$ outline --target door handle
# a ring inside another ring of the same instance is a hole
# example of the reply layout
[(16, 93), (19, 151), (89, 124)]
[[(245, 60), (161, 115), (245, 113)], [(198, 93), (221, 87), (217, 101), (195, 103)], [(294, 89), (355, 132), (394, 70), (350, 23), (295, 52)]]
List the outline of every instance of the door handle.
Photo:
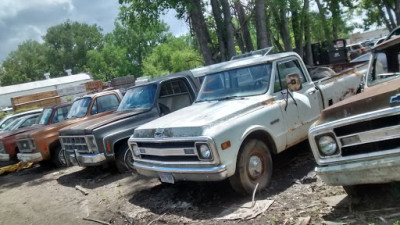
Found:
[(312, 91), (307, 92), (308, 95), (314, 95), (312, 94), (316, 93), (317, 89), (313, 88), (315, 89), (310, 90)]

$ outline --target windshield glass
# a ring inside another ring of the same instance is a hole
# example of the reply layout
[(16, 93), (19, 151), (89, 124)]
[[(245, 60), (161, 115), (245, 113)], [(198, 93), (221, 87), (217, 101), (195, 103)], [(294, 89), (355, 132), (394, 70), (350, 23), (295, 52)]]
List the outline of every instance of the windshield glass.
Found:
[(3, 120), (0, 126), (0, 129), (3, 129), (7, 126), (12, 122), (18, 118), (19, 117), (8, 117), (10, 118), (5, 118), (4, 121)]
[(52, 111), (52, 109), (51, 108), (47, 108), (45, 109), (44, 109), (40, 116), (38, 120), (38, 124), (44, 125), (47, 124), (50, 118)]
[(243, 97), (262, 94), (266, 92), (268, 89), (270, 81), (272, 67), (271, 63), (263, 64), (230, 70), (208, 75), (204, 79), (197, 101), (204, 101), (219, 100), (228, 98), (233, 97)]
[(87, 98), (82, 98), (75, 101), (73, 103), (69, 112), (67, 116), (68, 119), (73, 118), (77, 118), (84, 117), (86, 114), (88, 110), (89, 104), (90, 106), (91, 98), (89, 97), (85, 97)]
[(135, 109), (146, 109), (151, 108), (154, 102), (155, 96), (157, 89), (157, 85), (155, 84), (148, 84), (150, 85), (139, 86), (128, 90), (124, 96), (117, 110), (118, 111), (123, 111)]
[[(374, 55), (374, 56), (372, 60), (372, 64), (371, 71), (368, 78), (368, 86), (372, 86), (400, 76), (399, 66), (400, 62), (400, 54), (396, 54), (392, 56), (392, 53), (388, 55), (384, 52), (379, 52)], [(390, 57), (395, 57), (393, 61)]]
[(14, 120), (5, 127), (4, 126), (4, 130), (9, 131), (13, 130), (13, 128), (25, 117), (20, 117)]

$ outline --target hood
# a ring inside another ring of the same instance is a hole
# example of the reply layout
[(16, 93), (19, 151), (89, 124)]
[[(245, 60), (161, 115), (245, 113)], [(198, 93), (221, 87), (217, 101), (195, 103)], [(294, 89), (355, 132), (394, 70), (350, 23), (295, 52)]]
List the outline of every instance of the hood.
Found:
[(104, 126), (112, 123), (120, 121), (123, 122), (125, 118), (128, 118), (149, 111), (149, 109), (138, 109), (136, 110), (116, 112), (115, 112), (111, 114), (103, 116), (99, 118), (94, 118), (87, 120), (84, 121), (75, 125), (66, 128), (59, 131), (60, 135), (66, 136), (71, 135), (82, 135), (91, 134), (93, 130)]
[(361, 93), (346, 99), (325, 109), (321, 114), (320, 121), (319, 119), (318, 124), (333, 121), (335, 120), (369, 112), (400, 105), (400, 77), (377, 85), (376, 86), (368, 87), (365, 91)]
[(5, 132), (0, 134), (0, 140), (4, 138), (11, 137), (9, 136), (13, 136), (26, 132), (31, 131), (37, 129), (39, 129), (44, 126), (43, 125), (39, 125), (38, 124), (31, 126), (22, 128), (12, 131)]
[(236, 117), (253, 110), (262, 105), (259, 97), (249, 97), (248, 98), (219, 101), (199, 102), (187, 107), (147, 123), (135, 130), (134, 136), (142, 138), (153, 138), (157, 129), (157, 133), (162, 129), (162, 137), (198, 136), (202, 134), (204, 129), (215, 126), (232, 118)]

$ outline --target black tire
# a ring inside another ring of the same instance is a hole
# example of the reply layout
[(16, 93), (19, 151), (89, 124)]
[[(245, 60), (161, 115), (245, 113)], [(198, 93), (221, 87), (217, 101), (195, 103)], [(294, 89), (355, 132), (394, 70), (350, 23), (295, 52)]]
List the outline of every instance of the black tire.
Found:
[(356, 198), (362, 198), (365, 194), (368, 188), (366, 185), (351, 185), (347, 186), (343, 186), (344, 191), (346, 192), (348, 196)]
[(124, 145), (120, 145), (115, 154), (116, 154), (116, 164), (117, 170), (121, 173), (127, 172), (129, 171), (133, 171), (133, 157), (131, 152), (127, 144), (122, 144)]
[(51, 152), (51, 161), (54, 166), (58, 168), (65, 167), (67, 166), (64, 154), (64, 150), (62, 150), (61, 146), (59, 146), (52, 151)]
[[(256, 139), (252, 139), (244, 143), (239, 152), (237, 161), (237, 165), (236, 170), (234, 175), (229, 178), (232, 188), (237, 192), (241, 194), (248, 195), (252, 194), (258, 182), (257, 191), (263, 190), (270, 185), (272, 175), (272, 171), (273, 167), (271, 155), (269, 149), (265, 143)], [(250, 167), (250, 162), (252, 162), (254, 166)]]

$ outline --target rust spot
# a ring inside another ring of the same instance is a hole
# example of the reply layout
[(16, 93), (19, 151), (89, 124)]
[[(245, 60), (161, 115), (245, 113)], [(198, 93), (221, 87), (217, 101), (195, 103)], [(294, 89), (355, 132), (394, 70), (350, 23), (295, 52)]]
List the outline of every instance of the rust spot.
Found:
[(293, 127), (289, 128), (289, 131), (294, 131), (295, 129), (296, 128)]
[(275, 103), (274, 99), (272, 98), (261, 102), (261, 105), (267, 106), (265, 105), (271, 105)]

